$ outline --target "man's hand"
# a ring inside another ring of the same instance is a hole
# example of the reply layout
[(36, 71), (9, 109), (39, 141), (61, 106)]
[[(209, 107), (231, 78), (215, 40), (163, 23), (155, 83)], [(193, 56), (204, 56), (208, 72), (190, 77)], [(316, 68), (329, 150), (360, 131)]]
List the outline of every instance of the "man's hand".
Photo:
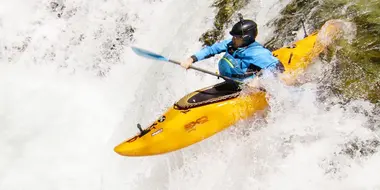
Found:
[(188, 58), (188, 59), (182, 62), (181, 61), (181, 66), (185, 68), (186, 69), (188, 69), (191, 65), (193, 63), (193, 59), (192, 58)]

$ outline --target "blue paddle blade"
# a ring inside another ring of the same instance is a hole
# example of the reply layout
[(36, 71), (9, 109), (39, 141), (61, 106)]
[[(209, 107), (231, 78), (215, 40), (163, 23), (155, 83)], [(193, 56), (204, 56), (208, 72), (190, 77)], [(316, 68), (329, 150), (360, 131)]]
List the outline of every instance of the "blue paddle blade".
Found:
[(131, 47), (132, 49), (136, 54), (146, 58), (157, 60), (164, 61), (168, 61), (170, 60), (160, 55), (143, 49), (135, 47)]

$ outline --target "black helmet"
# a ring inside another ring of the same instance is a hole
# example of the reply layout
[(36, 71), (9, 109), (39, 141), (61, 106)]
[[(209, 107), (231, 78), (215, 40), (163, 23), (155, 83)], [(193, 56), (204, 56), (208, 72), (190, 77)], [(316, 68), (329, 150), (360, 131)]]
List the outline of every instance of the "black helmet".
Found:
[(239, 14), (240, 21), (233, 26), (231, 31), (230, 32), (231, 35), (234, 36), (240, 36), (242, 37), (244, 42), (243, 46), (246, 46), (254, 42), (257, 35), (257, 25), (254, 21), (250, 20), (244, 20), (241, 14)]

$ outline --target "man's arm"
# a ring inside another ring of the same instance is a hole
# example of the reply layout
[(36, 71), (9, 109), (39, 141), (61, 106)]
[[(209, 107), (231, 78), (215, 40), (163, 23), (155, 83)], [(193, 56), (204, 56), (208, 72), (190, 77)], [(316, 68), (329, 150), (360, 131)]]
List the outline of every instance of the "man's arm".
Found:
[(227, 39), (229, 40), (224, 40), (220, 42), (218, 42), (210, 46), (208, 46), (204, 48), (198, 52), (191, 56), (191, 57), (193, 60), (193, 62), (196, 62), (213, 56), (222, 52), (225, 52), (227, 49), (227, 44), (231, 42), (231, 39)]
[(232, 41), (230, 38), (229, 40), (225, 40), (220, 42), (218, 42), (210, 46), (208, 46), (196, 53), (186, 60), (182, 62), (181, 61), (181, 66), (187, 69), (189, 68), (192, 63), (208, 58), (222, 52), (225, 52), (227, 49), (227, 45)]

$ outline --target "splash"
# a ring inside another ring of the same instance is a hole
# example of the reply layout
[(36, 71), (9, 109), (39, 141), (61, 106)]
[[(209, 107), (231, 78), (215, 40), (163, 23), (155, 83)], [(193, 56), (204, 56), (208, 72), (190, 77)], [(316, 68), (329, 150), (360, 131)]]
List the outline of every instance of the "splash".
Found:
[[(218, 82), (215, 78), (191, 71), (184, 71), (176, 66), (147, 61), (136, 56), (126, 47), (131, 44), (167, 55), (174, 59), (180, 59), (190, 55), (201, 47), (198, 38), (207, 28), (212, 26), (213, 9), (209, 7), (213, 2), (200, 0), (166, 1), (79, 1), (23, 1), (1, 1), (0, 70), (0, 151), (0, 189), (168, 189), (343, 189), (353, 188), (362, 189), (375, 189), (380, 187), (376, 173), (379, 169), (378, 138), (379, 118), (374, 106), (366, 101), (340, 102), (338, 98), (329, 97), (321, 101), (319, 84), (311, 82), (295, 87), (289, 87), (270, 79), (263, 83), (269, 92), (271, 109), (266, 117), (243, 122), (211, 138), (180, 151), (161, 156), (141, 158), (123, 158), (113, 152), (113, 146), (122, 139), (139, 131), (135, 127), (136, 122), (148, 124), (176, 100), (191, 91)], [(260, 5), (251, 4), (244, 10), (258, 16), (263, 28), (260, 33), (267, 35), (264, 23), (278, 11), (278, 4), (284, 1), (261, 1)], [(199, 64), (206, 69), (216, 69), (213, 58)]]

